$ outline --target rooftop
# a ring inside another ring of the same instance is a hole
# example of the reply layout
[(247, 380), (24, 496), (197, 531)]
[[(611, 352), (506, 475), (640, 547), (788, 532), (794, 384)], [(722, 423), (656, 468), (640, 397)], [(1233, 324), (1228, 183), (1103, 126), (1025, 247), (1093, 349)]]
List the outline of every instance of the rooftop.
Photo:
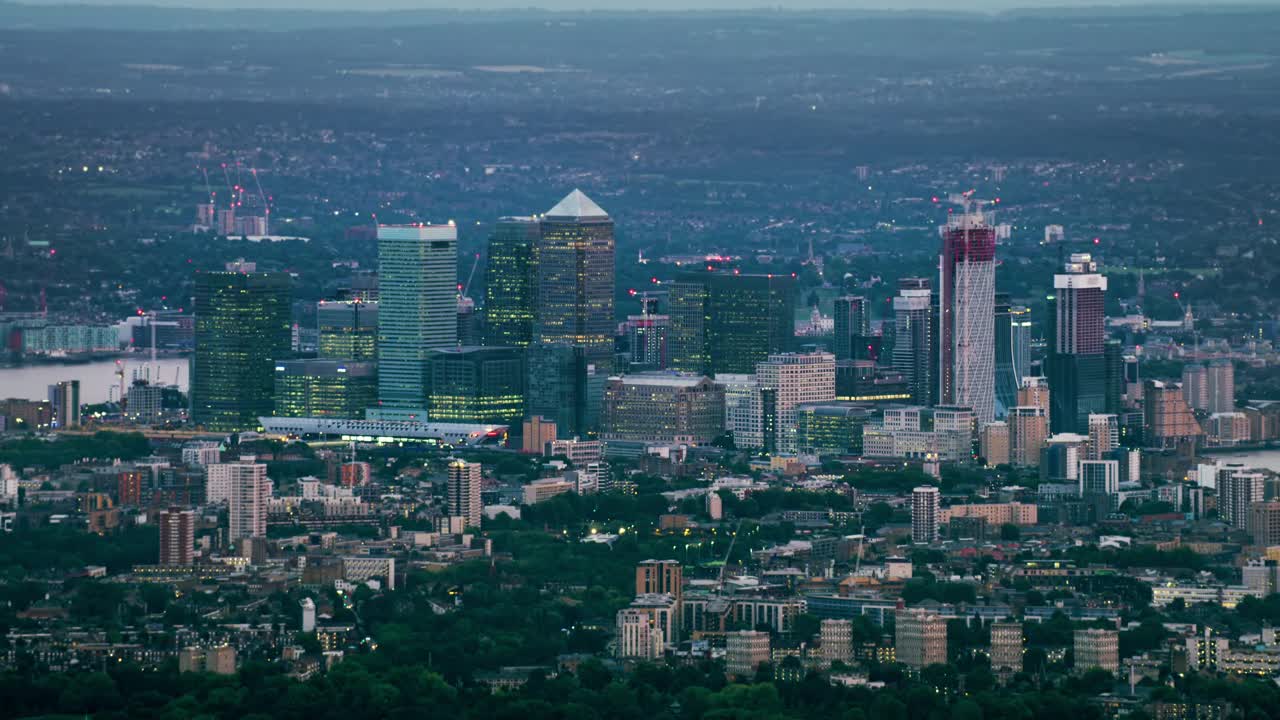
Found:
[(609, 214), (577, 188), (575, 189), (544, 214), (547, 218), (594, 219), (607, 219)]

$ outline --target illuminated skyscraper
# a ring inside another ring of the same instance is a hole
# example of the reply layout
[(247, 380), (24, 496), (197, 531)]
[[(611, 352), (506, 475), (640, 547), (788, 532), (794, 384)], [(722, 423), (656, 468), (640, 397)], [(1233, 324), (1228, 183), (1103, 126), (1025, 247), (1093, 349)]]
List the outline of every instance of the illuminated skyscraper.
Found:
[(867, 345), (870, 335), (870, 315), (866, 297), (845, 295), (834, 299), (834, 350), (837, 360), (852, 359), (872, 359)]
[(584, 348), (561, 343), (544, 345), (534, 344), (527, 349), (527, 360), (525, 418), (538, 416), (554, 422), (560, 439), (591, 436), (598, 430), (602, 398), (608, 375), (588, 365)]
[(499, 220), (489, 240), (485, 282), (485, 344), (524, 347), (532, 343), (538, 278), (537, 252), (540, 234), (540, 225), (535, 217), (504, 217)]
[(379, 412), (385, 417), (424, 418), (426, 397), (426, 361), (429, 350), (457, 346), (457, 231), (453, 223), (446, 225), (379, 226), (378, 231), (379, 275)]
[(995, 369), (995, 390), (998, 416), (1004, 416), (1010, 408), (1017, 405), (1017, 392), (1023, 378), (1029, 374), (1031, 321), (1029, 307), (1011, 305), (1007, 294), (997, 293), (995, 303), (995, 346), (996, 350)]
[(291, 278), (283, 273), (200, 272), (195, 277), (195, 336), (196, 348), (191, 367), (191, 414), (194, 423), (216, 431), (232, 431), (257, 428), (259, 417), (271, 415), (273, 409), (274, 375), (275, 361), (287, 358), (291, 347)]
[(428, 353), (427, 364), (428, 419), (438, 422), (518, 425), (523, 417), (525, 397), (525, 376), (524, 349), (496, 346), (437, 349)]
[(378, 304), (374, 302), (348, 301), (321, 301), (316, 305), (318, 356), (323, 359), (342, 360), (354, 362), (375, 360), (377, 356), (378, 316)]
[(538, 295), (534, 326), (534, 340), (541, 344), (565, 343), (583, 348), (587, 361), (602, 372), (610, 372), (613, 364), (615, 319), (614, 313), (615, 261), (614, 223), (605, 211), (579, 190), (574, 190), (542, 217), (540, 241), (538, 245)]
[(979, 426), (994, 419), (995, 393), (994, 292), (996, 231), (974, 200), (965, 195), (963, 212), (952, 214), (942, 230), (943, 244), (940, 256), (939, 311), (939, 403), (968, 406), (974, 410)]
[(1071, 254), (1062, 274), (1054, 275), (1054, 295), (1051, 302), (1052, 328), (1047, 370), (1052, 404), (1050, 423), (1052, 432), (1086, 433), (1088, 429), (1088, 418), (1090, 414), (1107, 412), (1107, 381), (1104, 297), (1107, 286), (1107, 279), (1097, 272), (1097, 264), (1088, 253)]
[(308, 359), (304, 360), (280, 361), (275, 364), (275, 417), (320, 417), (362, 419), (367, 409), (377, 402), (377, 364), (370, 362), (350, 362), (342, 360)]
[(669, 333), (670, 367), (684, 372), (717, 374), (722, 373), (750, 373), (772, 353), (786, 352), (793, 346), (796, 280), (789, 275), (748, 275), (724, 272), (699, 272), (680, 275), (671, 287), (669, 297), (671, 328)]
[[(788, 452), (796, 452), (796, 407), (801, 404), (835, 400), (835, 358), (829, 353), (818, 352), (805, 354), (791, 353), (769, 355), (767, 360), (758, 364), (756, 368), (757, 383), (762, 391), (770, 391), (762, 396), (765, 418), (763, 431), (766, 449)], [(771, 415), (773, 419), (771, 428), (768, 419)]]
[(934, 324), (931, 294), (926, 279), (917, 279), (912, 284), (901, 283), (898, 296), (894, 298), (895, 326), (895, 343), (893, 355), (893, 368), (904, 375), (912, 403), (923, 406), (931, 406), (937, 380), (933, 375), (936, 357), (934, 350)]

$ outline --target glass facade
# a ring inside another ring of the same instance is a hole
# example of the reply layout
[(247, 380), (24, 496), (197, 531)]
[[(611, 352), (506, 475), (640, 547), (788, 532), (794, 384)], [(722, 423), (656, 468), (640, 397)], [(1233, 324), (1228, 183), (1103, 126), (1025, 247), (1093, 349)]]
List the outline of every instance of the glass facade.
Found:
[(679, 276), (670, 293), (671, 337), (671, 367), (686, 372), (711, 373), (750, 373), (771, 354), (790, 350), (794, 343), (796, 288), (795, 279), (789, 275), (748, 275), (708, 272)]
[(324, 417), (354, 419), (364, 418), (366, 409), (376, 404), (377, 394), (377, 373), (375, 363), (320, 359), (284, 361), (275, 363), (275, 417)]
[(457, 268), (456, 229), (453, 225), (413, 226), (380, 226), (378, 231), (379, 275), (379, 310), (378, 343), (380, 408), (399, 410), (410, 416), (417, 416), (425, 409), (426, 395), (425, 361), (430, 350), (457, 346)]
[(540, 241), (538, 247), (538, 308), (535, 321), (535, 340), (542, 344), (566, 343), (584, 348), (588, 362), (603, 372), (609, 372), (613, 366), (615, 317), (614, 308), (615, 253), (614, 224), (607, 214), (581, 192), (575, 190), (542, 218)]
[(558, 438), (592, 437), (598, 429), (600, 405), (607, 376), (603, 373), (588, 373), (586, 357), (583, 349), (566, 344), (531, 345), (527, 353), (527, 373), (525, 417), (539, 416), (556, 422)]
[(866, 298), (861, 296), (840, 296), (834, 300), (834, 350), (837, 360), (850, 359), (869, 359), (870, 319)]
[(863, 450), (862, 431), (870, 416), (870, 411), (865, 407), (846, 404), (819, 404), (815, 405), (801, 405), (796, 408), (797, 448), (800, 452), (823, 454), (842, 454), (861, 455)]
[(273, 412), (274, 370), (276, 361), (287, 358), (291, 345), (291, 280), (288, 275), (275, 273), (202, 272), (195, 277), (195, 335), (196, 349), (192, 362), (191, 387), (192, 422), (211, 430), (232, 431), (257, 428), (259, 418)]
[(318, 354), (320, 358), (358, 362), (375, 360), (377, 356), (378, 306), (377, 302), (341, 301), (322, 301), (317, 304)]
[(525, 398), (525, 365), (523, 349), (512, 347), (466, 347), (433, 350), (427, 358), (427, 374), (429, 386), (427, 411), (429, 420), (438, 422), (518, 425), (523, 417)]
[(526, 347), (532, 342), (537, 282), (537, 252), (540, 233), (539, 223), (534, 217), (504, 217), (499, 220), (489, 241), (485, 280), (485, 345)]

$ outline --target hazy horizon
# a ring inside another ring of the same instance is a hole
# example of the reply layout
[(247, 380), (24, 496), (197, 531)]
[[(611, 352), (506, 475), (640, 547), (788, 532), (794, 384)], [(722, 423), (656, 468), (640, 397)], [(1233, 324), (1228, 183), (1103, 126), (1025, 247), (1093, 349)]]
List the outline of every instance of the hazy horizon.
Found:
[(9, 0), (15, 4), (38, 6), (65, 6), (84, 5), (104, 7), (119, 6), (179, 8), (206, 10), (233, 10), (244, 9), (367, 12), (422, 10), (492, 11), (497, 10), (598, 11), (759, 10), (827, 10), (996, 12), (1020, 9), (1062, 8), (1067, 9), (1180, 6), (1209, 8), (1268, 7), (1280, 7), (1280, 0), (1254, 0), (1247, 2), (1227, 0), (1089, 0), (1085, 3), (1066, 0), (962, 0), (955, 2), (940, 0), (652, 0), (640, 3), (629, 0), (401, 0), (242, 0)]

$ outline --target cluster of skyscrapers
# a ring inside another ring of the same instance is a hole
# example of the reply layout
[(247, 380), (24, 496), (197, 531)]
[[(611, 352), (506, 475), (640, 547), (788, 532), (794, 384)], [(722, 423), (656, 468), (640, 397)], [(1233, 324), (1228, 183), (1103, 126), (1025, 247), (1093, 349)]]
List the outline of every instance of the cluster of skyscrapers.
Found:
[[(489, 237), (481, 327), (458, 277), (457, 229), (455, 224), (379, 226), (377, 279), (315, 307), (315, 357), (291, 358), (298, 330), (292, 326), (290, 280), (284, 274), (232, 271), (199, 273), (196, 285), (196, 348), (192, 373), (192, 418), (198, 424), (218, 431), (254, 428), (262, 417), (341, 422), (344, 435), (392, 436), (410, 426), (432, 425), (442, 437), (465, 437), (471, 432), (515, 432), (530, 418), (562, 439), (598, 437), (614, 448), (662, 444), (707, 444), (727, 434), (738, 447), (774, 453), (861, 455), (936, 463), (984, 458), (988, 463), (1062, 468), (1047, 478), (1079, 481), (1081, 470), (1064, 460), (1076, 446), (1093, 448), (1076, 459), (1104, 462), (1136, 425), (1163, 443), (1200, 432), (1191, 409), (1202, 409), (1232, 424), (1230, 365), (1190, 366), (1181, 388), (1139, 382), (1134, 364), (1106, 334), (1104, 306), (1107, 283), (1090, 254), (1072, 254), (1052, 281), (1043, 364), (1032, 369), (1030, 311), (995, 291), (997, 231), (981, 204), (967, 195), (941, 228), (937, 278), (900, 278), (891, 316), (874, 329), (870, 301), (849, 285), (834, 299), (830, 341), (801, 344), (796, 332), (798, 281), (793, 273), (754, 274), (708, 265), (705, 271), (678, 270), (674, 278), (639, 296), (640, 312), (619, 323), (615, 313), (615, 225), (606, 211), (577, 189), (542, 215), (500, 218)], [(1127, 412), (1121, 401), (1147, 391), (1144, 413)]]

